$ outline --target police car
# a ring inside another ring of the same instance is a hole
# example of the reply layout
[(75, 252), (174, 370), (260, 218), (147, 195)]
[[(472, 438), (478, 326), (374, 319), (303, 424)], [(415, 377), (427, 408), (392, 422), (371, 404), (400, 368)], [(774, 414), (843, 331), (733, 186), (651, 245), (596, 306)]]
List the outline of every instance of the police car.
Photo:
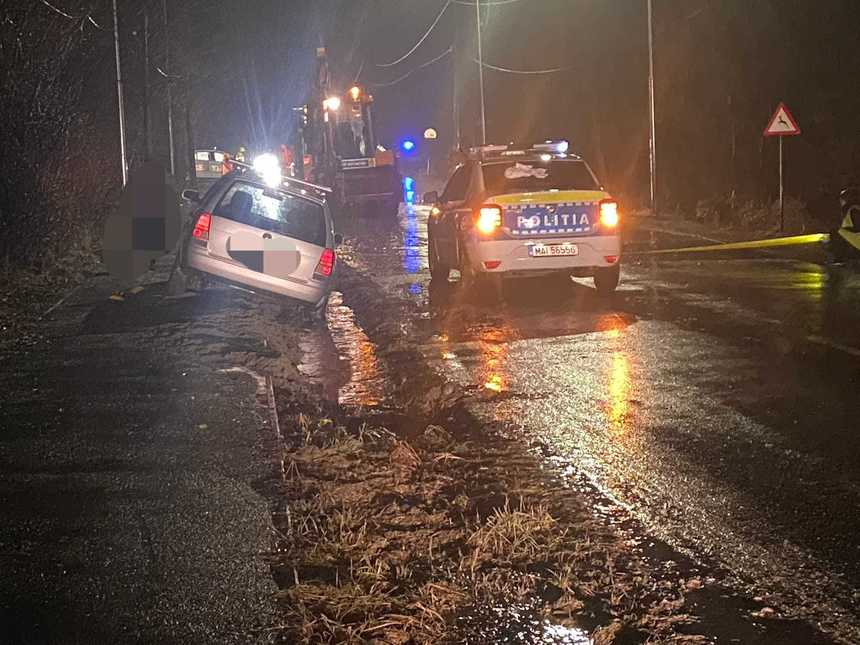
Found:
[(604, 189), (587, 163), (580, 156), (569, 153), (566, 141), (548, 141), (531, 145), (490, 145), (470, 150), (466, 161), (456, 168), (440, 197), (435, 192), (425, 195), (424, 202), (434, 204), (428, 220), (428, 254), (431, 277), (435, 280), (447, 280), (451, 269), (458, 269), (466, 283), (489, 282), (499, 293), (503, 279), (547, 275), (593, 277), (597, 292), (611, 294), (619, 284), (621, 247), (618, 204)]

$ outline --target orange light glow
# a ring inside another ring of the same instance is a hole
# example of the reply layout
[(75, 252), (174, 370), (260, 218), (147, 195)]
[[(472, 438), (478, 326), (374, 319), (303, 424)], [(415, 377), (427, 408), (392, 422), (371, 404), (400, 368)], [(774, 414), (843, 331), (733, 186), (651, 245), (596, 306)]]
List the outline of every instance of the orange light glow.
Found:
[(620, 352), (614, 352), (612, 359), (609, 386), (609, 411), (608, 415), (612, 428), (616, 431), (621, 431), (625, 429), (629, 409), (628, 396), (630, 388), (629, 362), (626, 356)]
[(611, 228), (618, 226), (619, 221), (618, 204), (613, 200), (605, 200), (600, 203), (600, 221), (602, 225)]
[(484, 235), (491, 235), (495, 230), (501, 226), (501, 208), (497, 206), (485, 206), (480, 209), (476, 224), (477, 229)]
[(491, 374), (488, 378), (484, 385), (485, 388), (495, 392), (501, 392), (504, 387), (504, 381), (502, 376), (498, 374)]

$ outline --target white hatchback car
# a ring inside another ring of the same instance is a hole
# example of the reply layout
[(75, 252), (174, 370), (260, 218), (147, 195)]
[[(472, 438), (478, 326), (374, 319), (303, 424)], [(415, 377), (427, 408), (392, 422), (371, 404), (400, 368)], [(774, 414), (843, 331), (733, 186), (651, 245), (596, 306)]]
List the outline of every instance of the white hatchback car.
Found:
[(486, 146), (472, 150), (469, 159), (455, 170), (441, 196), (429, 192), (423, 201), (434, 204), (428, 222), (428, 256), (432, 279), (447, 280), (451, 269), (458, 268), (464, 281), (490, 281), (500, 290), (502, 279), (546, 275), (593, 277), (596, 289), (604, 295), (613, 292), (619, 283), (621, 246), (617, 203), (604, 189), (586, 162), (578, 156), (567, 153), (567, 143), (561, 140), (528, 146)]
[(197, 203), (190, 230), (186, 232), (180, 251), (179, 265), (187, 273), (197, 273), (253, 290), (259, 290), (296, 300), (311, 306), (318, 314), (323, 314), (330, 290), (335, 267), (335, 249), (341, 238), (335, 235), (331, 214), (322, 192), (313, 190), (313, 186), (291, 180), (273, 188), (253, 172), (238, 170), (226, 175), (212, 186), (203, 197), (194, 191), (183, 191), (184, 199)]

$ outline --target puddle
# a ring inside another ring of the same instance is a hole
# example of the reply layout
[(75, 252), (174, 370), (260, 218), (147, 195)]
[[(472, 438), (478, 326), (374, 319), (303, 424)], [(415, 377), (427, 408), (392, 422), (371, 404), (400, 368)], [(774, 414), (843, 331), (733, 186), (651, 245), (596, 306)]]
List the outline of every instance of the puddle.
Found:
[[(480, 606), (458, 618), (463, 643), (496, 643), (556, 645), (593, 645), (594, 641), (591, 636), (591, 631), (575, 625), (565, 625), (540, 616), (539, 602), (532, 606), (513, 603), (499, 606)], [(594, 621), (594, 628), (599, 624)]]
[(312, 381), (323, 388), (323, 394), (326, 400), (333, 403), (337, 403), (340, 387), (349, 381), (350, 373), (349, 361), (340, 356), (327, 328), (315, 327), (306, 332), (299, 341), (299, 346), (302, 353), (302, 362), (298, 367), (299, 371)]
[[(328, 332), (338, 363), (346, 368), (339, 373), (322, 369), (320, 376), (321, 381), (328, 392), (337, 389), (336, 399), (339, 404), (350, 407), (372, 407), (380, 405), (384, 400), (388, 383), (374, 344), (357, 323), (352, 309), (343, 304), (342, 293), (333, 292), (330, 299), (327, 312)], [(345, 370), (346, 378), (342, 378)]]

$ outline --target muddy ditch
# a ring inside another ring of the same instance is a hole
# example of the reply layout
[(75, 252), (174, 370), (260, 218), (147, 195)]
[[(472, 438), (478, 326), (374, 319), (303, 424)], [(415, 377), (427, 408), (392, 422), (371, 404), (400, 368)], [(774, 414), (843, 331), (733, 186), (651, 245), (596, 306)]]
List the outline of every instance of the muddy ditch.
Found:
[(387, 375), (385, 399), (371, 406), (347, 408), (311, 395), (314, 389), (276, 381), (276, 398), (285, 447), (282, 477), (269, 485), (278, 545), (269, 558), (284, 613), (282, 642), (473, 643), (631, 643), (660, 642), (831, 643), (806, 623), (780, 619), (778, 609), (733, 593), (718, 582), (720, 576), (656, 541), (630, 538), (638, 529), (620, 526), (595, 509), (595, 493), (574, 485), (541, 454), (505, 432), (479, 424), (468, 411), (468, 399), (494, 393), (461, 391), (424, 364), (410, 339), (409, 308), (415, 305), (388, 297), (365, 276), (345, 266), (339, 279), (344, 301), (374, 345), (375, 359)]

